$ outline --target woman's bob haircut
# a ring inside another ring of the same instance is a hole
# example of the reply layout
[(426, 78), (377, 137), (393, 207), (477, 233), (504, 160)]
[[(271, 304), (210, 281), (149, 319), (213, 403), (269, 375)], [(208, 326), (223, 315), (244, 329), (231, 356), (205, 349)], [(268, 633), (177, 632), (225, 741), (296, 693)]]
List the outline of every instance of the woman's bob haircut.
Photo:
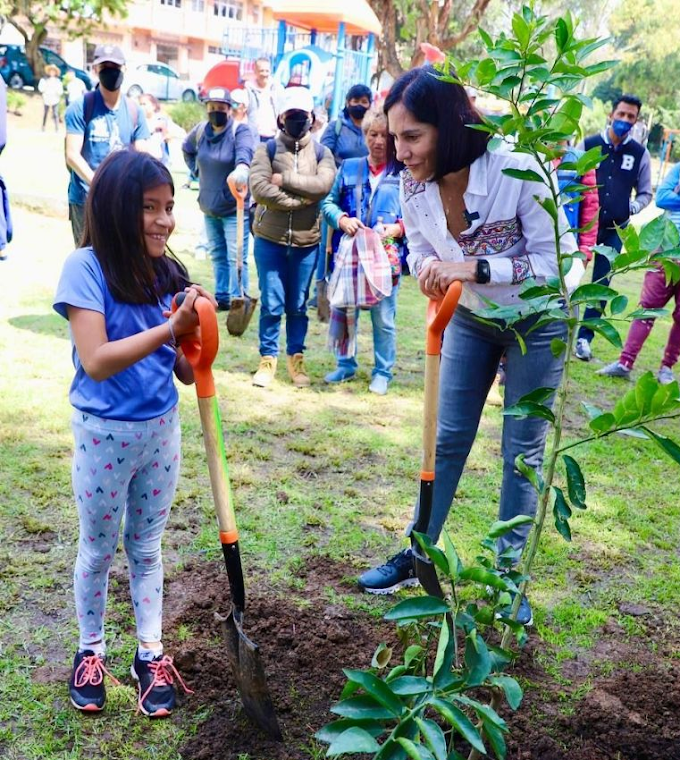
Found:
[[(436, 127), (438, 131), (436, 160), (433, 180), (437, 180), (450, 173), (459, 171), (469, 166), (486, 151), (489, 138), (488, 133), (473, 129), (466, 125), (483, 123), (481, 116), (472, 105), (463, 86), (443, 79), (446, 74), (429, 65), (407, 71), (393, 84), (385, 100), (384, 109), (389, 121), (389, 110), (400, 102), (413, 116), (416, 120)], [(393, 135), (388, 134), (387, 150), (389, 163), (398, 165)]]

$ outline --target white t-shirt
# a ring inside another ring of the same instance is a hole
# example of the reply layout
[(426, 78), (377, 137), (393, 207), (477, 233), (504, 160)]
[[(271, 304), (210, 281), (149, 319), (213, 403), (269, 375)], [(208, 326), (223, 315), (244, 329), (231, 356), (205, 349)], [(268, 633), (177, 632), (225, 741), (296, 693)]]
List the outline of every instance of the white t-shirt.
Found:
[(274, 137), (278, 129), (277, 123), (278, 103), (280, 95), (279, 88), (276, 83), (272, 82), (262, 90), (254, 83), (247, 84), (246, 88), (250, 95), (250, 104), (248, 110), (249, 122), (261, 138)]

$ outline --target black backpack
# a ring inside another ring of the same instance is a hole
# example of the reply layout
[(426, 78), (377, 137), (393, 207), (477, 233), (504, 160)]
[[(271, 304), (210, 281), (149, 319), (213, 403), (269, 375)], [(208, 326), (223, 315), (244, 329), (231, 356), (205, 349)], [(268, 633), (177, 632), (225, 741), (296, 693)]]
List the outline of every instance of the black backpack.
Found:
[[(272, 163), (276, 152), (276, 138), (270, 138), (266, 144), (267, 153), (271, 164)], [(325, 154), (325, 149), (323, 145), (312, 139), (314, 146), (317, 165), (321, 162)]]

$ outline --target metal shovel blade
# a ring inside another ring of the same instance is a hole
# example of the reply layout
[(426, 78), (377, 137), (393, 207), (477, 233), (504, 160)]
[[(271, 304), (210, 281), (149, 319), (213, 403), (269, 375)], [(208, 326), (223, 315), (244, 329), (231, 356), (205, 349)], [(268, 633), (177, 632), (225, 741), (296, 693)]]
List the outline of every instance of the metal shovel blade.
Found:
[(330, 303), (328, 295), (328, 282), (326, 278), (317, 280), (316, 290), (317, 296), (317, 314), (318, 318), (321, 323), (328, 323), (330, 320)]
[(267, 687), (266, 678), (258, 646), (247, 637), (242, 628), (242, 616), (233, 609), (227, 617), (218, 616), (227, 648), (227, 655), (246, 714), (261, 728), (273, 738), (279, 741), (283, 738), (276, 716), (273, 704)]
[(241, 336), (246, 330), (255, 310), (258, 299), (245, 295), (242, 297), (235, 297), (231, 299), (229, 312), (227, 318), (227, 329), (230, 335), (235, 336)]
[(434, 563), (421, 559), (414, 551), (416, 576), (428, 595), (437, 597), (441, 599), (445, 598), (443, 590), (440, 584)]

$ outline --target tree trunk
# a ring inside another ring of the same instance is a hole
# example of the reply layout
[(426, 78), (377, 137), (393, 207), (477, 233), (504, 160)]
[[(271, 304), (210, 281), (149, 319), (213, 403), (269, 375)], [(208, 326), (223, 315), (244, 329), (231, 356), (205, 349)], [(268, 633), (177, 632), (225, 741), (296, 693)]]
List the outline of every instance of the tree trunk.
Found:
[(46, 27), (36, 27), (34, 33), (26, 44), (26, 55), (30, 65), (34, 73), (36, 86), (39, 79), (43, 77), (44, 73), (45, 62), (39, 49), (47, 36), (47, 31)]

